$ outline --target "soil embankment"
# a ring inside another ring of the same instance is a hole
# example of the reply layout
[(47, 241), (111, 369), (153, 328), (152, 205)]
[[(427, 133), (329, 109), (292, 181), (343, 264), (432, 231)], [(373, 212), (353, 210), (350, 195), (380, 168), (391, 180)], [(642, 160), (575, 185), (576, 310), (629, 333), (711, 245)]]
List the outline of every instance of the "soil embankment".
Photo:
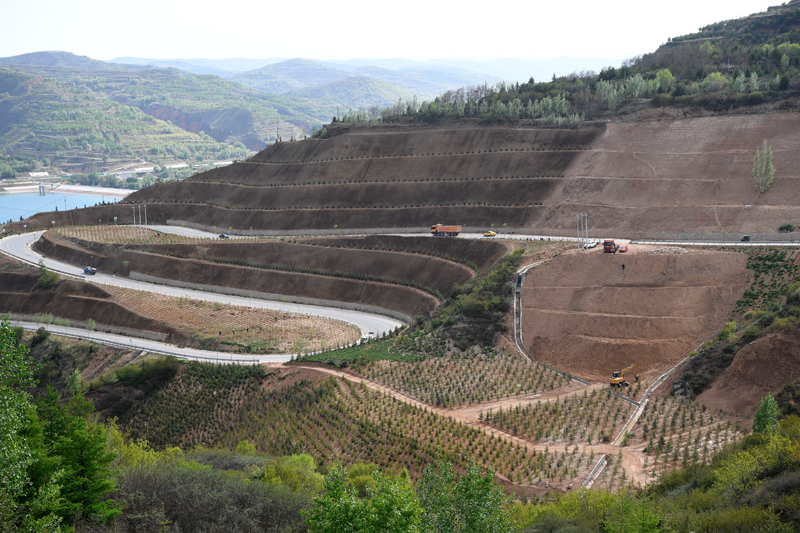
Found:
[(601, 249), (564, 255), (531, 270), (526, 279), (522, 296), (522, 320), (523, 342), (535, 359), (580, 377), (603, 381), (613, 372), (635, 363), (637, 371), (643, 378), (650, 380), (685, 357), (691, 350), (722, 327), (730, 311), (753, 280), (746, 268), (746, 257), (736, 253), (692, 251), (684, 254), (645, 254), (646, 246), (633, 246), (628, 254), (604, 254)]
[(413, 237), (385, 235), (372, 235), (363, 237), (317, 238), (304, 241), (310, 244), (336, 247), (357, 248), (375, 250), (390, 250), (439, 257), (477, 266), (480, 272), (485, 272), (504, 256), (515, 251), (517, 243), (499, 240), (449, 239), (442, 238), (432, 239), (427, 236), (421, 237)]
[(317, 300), (326, 300), (389, 309), (410, 317), (431, 312), (438, 306), (440, 300), (421, 290), (406, 286), (347, 278), (263, 269), (216, 263), (195, 259), (183, 259), (126, 249), (108, 255), (88, 250), (45, 233), (36, 246), (40, 252), (75, 265), (93, 264), (104, 273), (124, 276), (134, 272), (154, 277), (182, 281), (189, 281), (194, 284), (225, 287), (278, 295), (288, 295)]
[(180, 340), (183, 336), (178, 331), (160, 322), (132, 312), (115, 302), (111, 301), (111, 295), (95, 285), (72, 280), (63, 280), (57, 286), (45, 289), (37, 286), (39, 275), (7, 272), (0, 272), (0, 312), (28, 315), (36, 315), (37, 313), (50, 314), (55, 317), (77, 321), (95, 320), (99, 324), (113, 327), (171, 335)]
[[(485, 125), (465, 120), (433, 126), (374, 127), (347, 125), (330, 127), (331, 138), (272, 145), (250, 160), (201, 173), (184, 181), (157, 185), (132, 194), (128, 200), (147, 203), (150, 223), (182, 222), (227, 228), (281, 232), (363, 230), (378, 228), (421, 228), (437, 222), (476, 227), (497, 227), (571, 236), (577, 212), (588, 212), (591, 235), (610, 234), (642, 238), (662, 233), (765, 233), (787, 222), (800, 223), (800, 150), (800, 113), (773, 113), (579, 125), (570, 129), (516, 124)], [(26, 221), (29, 229), (61, 225), (108, 223), (116, 215), (120, 223), (128, 223), (132, 216), (129, 206), (117, 205), (38, 215)], [(772, 147), (776, 172), (773, 184), (763, 195), (755, 190), (752, 175), (753, 155), (764, 139)]]
[(729, 367), (703, 392), (697, 396), (697, 401), (713, 409), (717, 409), (733, 414), (752, 418), (762, 398), (769, 392), (776, 393), (785, 384), (800, 378), (800, 331), (786, 329), (772, 332), (744, 347), (737, 353)]
[(322, 273), (345, 274), (353, 277), (370, 276), (397, 283), (409, 283), (448, 295), (454, 284), (462, 284), (472, 278), (474, 272), (467, 266), (427, 255), (411, 254), (390, 251), (337, 248), (280, 242), (248, 243), (227, 242), (223, 243), (210, 242), (201, 244), (161, 244), (136, 246), (144, 251), (177, 255), (183, 257), (226, 262), (237, 260), (244, 264), (293, 271), (311, 270)]

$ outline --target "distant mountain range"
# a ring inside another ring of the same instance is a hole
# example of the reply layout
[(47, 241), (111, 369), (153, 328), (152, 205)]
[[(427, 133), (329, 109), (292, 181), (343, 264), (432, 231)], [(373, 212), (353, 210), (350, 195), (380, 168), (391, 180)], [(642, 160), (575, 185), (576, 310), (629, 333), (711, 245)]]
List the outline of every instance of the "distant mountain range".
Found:
[[(256, 71), (263, 74), (284, 73), (289, 67), (295, 75), (298, 67), (303, 66), (318, 72), (323, 65), (340, 72), (339, 77), (345, 77), (347, 73), (366, 74), (401, 86), (398, 81), (409, 76), (424, 79), (438, 78), (442, 81), (432, 93), (438, 94), (449, 89), (486, 82), (493, 83), (502, 80), (508, 82), (526, 82), (532, 77), (537, 81), (548, 80), (553, 76), (567, 75), (575, 71), (592, 70), (598, 71), (607, 66), (619, 66), (623, 58), (558, 58), (550, 60), (531, 60), (512, 58), (499, 58), (482, 62), (462, 60), (440, 60), (418, 61), (403, 59), (367, 59), (333, 60), (288, 59), (284, 58), (250, 59), (233, 58), (216, 60), (200, 59), (151, 59), (131, 57), (117, 57), (110, 62), (167, 68), (177, 68), (198, 74), (214, 74), (219, 76), (255, 79), (259, 77)], [(281, 63), (288, 64), (271, 69), (266, 68)]]
[[(467, 86), (544, 79), (582, 69), (600, 69), (610, 61), (570, 59), (538, 62), (503, 58), (484, 62), (439, 60), (421, 62), (402, 59), (330, 61), (303, 59), (151, 59), (119, 56), (109, 63), (63, 51), (45, 51), (0, 58), (0, 82), (11, 80), (10, 85), (18, 93), (22, 87), (37, 87), (29, 96), (0, 90), (0, 112), (5, 123), (0, 125), (0, 148), (7, 154), (72, 164), (81, 168), (99, 167), (105, 159), (121, 161), (124, 157), (160, 159), (169, 154), (186, 154), (178, 144), (214, 141), (208, 151), (233, 154), (244, 146), (256, 151), (279, 136), (284, 140), (308, 134), (347, 109), (376, 109), (415, 97), (428, 100), (446, 91)], [(80, 94), (83, 116), (90, 116), (107, 130), (116, 130), (121, 140), (109, 141), (105, 130), (103, 140), (87, 141), (94, 130), (69, 121), (69, 91)], [(141, 131), (152, 129), (151, 138), (144, 144), (124, 135), (127, 122), (113, 122), (102, 110), (106, 109), (139, 125)], [(81, 145), (105, 146), (104, 151), (91, 157), (79, 157)], [(57, 82), (45, 85), (52, 93), (38, 91), (37, 81), (39, 77)], [(46, 113), (63, 133), (48, 129)], [(16, 78), (13, 72), (23, 72), (30, 77)], [(143, 118), (148, 116), (160, 122), (148, 122)]]

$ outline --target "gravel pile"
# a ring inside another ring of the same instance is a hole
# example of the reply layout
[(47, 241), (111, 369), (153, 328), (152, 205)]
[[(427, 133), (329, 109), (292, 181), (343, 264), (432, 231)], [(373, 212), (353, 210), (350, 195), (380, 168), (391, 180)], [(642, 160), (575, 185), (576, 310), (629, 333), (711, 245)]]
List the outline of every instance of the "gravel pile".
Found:
[(683, 254), (690, 253), (686, 249), (678, 247), (665, 247), (654, 250), (642, 252), (648, 254)]

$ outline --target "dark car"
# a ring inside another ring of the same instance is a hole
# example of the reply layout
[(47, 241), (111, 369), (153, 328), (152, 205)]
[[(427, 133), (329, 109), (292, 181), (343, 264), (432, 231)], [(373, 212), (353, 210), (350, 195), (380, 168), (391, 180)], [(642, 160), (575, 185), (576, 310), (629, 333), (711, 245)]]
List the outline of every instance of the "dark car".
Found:
[(230, 235), (222, 233), (224, 234), (220, 234), (219, 237), (221, 239), (226, 239), (230, 237), (228, 236)]

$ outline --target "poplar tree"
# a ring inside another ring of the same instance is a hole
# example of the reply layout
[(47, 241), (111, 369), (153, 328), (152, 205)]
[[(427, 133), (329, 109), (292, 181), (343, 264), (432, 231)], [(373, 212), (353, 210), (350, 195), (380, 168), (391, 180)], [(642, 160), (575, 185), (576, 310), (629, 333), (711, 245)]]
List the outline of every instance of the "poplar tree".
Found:
[(761, 149), (757, 149), (754, 161), (753, 174), (756, 190), (763, 194), (771, 185), (774, 177), (775, 169), (772, 163), (772, 150), (764, 139)]

